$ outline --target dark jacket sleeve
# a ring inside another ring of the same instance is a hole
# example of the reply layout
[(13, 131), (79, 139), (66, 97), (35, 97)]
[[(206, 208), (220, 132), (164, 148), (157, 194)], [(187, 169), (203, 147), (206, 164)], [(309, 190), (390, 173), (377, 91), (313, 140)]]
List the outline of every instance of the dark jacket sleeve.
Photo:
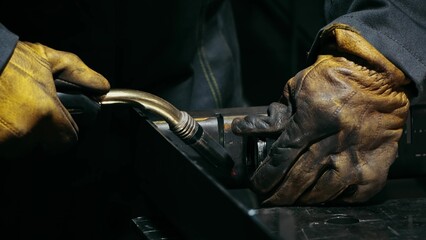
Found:
[(18, 40), (18, 36), (14, 34), (9, 31), (0, 23), (0, 72), (3, 70), (9, 59), (15, 47)]
[(417, 96), (413, 99), (413, 103), (426, 100), (426, 4), (425, 0), (404, 0), (402, 1), (392, 0), (325, 0), (325, 12), (327, 20), (330, 24), (337, 23), (347, 24), (355, 29), (384, 55), (403, 71), (404, 73), (414, 81), (418, 91)]

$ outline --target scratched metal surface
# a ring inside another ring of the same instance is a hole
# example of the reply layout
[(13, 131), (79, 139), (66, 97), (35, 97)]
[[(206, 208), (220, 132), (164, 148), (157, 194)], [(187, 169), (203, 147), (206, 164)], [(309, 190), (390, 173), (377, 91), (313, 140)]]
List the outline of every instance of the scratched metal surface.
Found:
[(280, 236), (290, 236), (294, 239), (318, 240), (323, 239), (422, 239), (426, 238), (426, 198), (421, 198), (417, 199), (398, 199), (390, 200), (380, 204), (364, 206), (340, 207), (299, 207), (271, 208), (259, 209), (252, 213), (269, 226), (270, 230)]

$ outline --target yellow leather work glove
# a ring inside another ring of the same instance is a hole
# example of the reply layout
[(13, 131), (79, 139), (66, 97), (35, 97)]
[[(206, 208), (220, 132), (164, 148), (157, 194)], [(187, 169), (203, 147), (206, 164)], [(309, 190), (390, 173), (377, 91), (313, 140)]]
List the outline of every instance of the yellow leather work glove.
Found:
[(273, 144), (266, 158), (255, 171), (251, 179), (253, 189), (263, 195), (265, 205), (315, 204), (333, 201), (352, 203), (365, 201), (380, 191), (385, 184), (389, 168), (396, 156), (398, 144), (409, 108), (409, 100), (405, 89), (410, 82), (403, 73), (371, 45), (356, 31), (345, 25), (335, 25), (321, 33), (322, 49), (315, 63), (297, 74), (286, 84), (280, 102), (272, 103), (269, 107), (267, 116), (248, 116), (243, 119), (235, 119), (232, 126), (235, 133), (242, 135), (265, 136), (279, 134), (278, 138)]
[(19, 41), (8, 63), (0, 74), (0, 157), (16, 157), (28, 152), (36, 147), (40, 147), (49, 153), (55, 153), (66, 149), (77, 140), (78, 128), (68, 112), (60, 102), (57, 96), (54, 82), (54, 78), (58, 78), (72, 85), (78, 86), (94, 97), (106, 94), (110, 87), (108, 81), (101, 75), (90, 69), (74, 54), (55, 50), (42, 45)]

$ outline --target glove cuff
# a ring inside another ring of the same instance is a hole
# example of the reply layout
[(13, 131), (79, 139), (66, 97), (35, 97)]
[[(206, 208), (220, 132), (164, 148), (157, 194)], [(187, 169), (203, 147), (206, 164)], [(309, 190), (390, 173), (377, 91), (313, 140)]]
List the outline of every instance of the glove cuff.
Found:
[[(344, 57), (365, 68), (373, 72), (370, 74), (379, 74), (381, 79), (387, 80), (385, 84), (389, 86), (391, 89), (396, 90), (404, 86), (408, 86), (411, 82), (399, 68), (398, 68), (383, 55), (363, 37), (361, 35), (358, 31), (347, 25), (343, 24), (334, 24), (322, 30), (319, 36), (319, 55), (324, 55), (324, 54)], [(372, 82), (367, 82), (375, 78), (363, 79), (360, 83), (366, 86), (376, 85)]]

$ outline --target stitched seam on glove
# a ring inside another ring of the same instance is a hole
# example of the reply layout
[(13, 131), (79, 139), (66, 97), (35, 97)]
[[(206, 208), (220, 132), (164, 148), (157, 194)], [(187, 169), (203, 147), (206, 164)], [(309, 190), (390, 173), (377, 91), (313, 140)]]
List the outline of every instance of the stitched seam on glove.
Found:
[(337, 116), (346, 105), (353, 96), (355, 96), (357, 92), (356, 91), (352, 91), (343, 101), (341, 105), (333, 112), (333, 116)]
[[(38, 53), (27, 44), (23, 42), (18, 42), (18, 47), (16, 48), (16, 52), (17, 51), (24, 55), (30, 54), (33, 57), (43, 66), (50, 71), (51, 70), (51, 66), (49, 62), (38, 54)], [(24, 48), (26, 49), (23, 49)]]
[(328, 60), (330, 60), (334, 57), (332, 56), (328, 56), (330, 57), (325, 57), (325, 58), (315, 62), (311, 68), (307, 70), (305, 74), (303, 76), (301, 80), (301, 81), (300, 85), (299, 90), (295, 90), (292, 92), (298, 92), (302, 90), (304, 85), (304, 83), (309, 74), (316, 68), (323, 63)]
[(2, 125), (13, 134), (17, 137), (21, 137), (23, 135), (19, 130), (15, 128), (10, 124), (7, 122), (2, 118), (0, 118), (0, 124)]
[(9, 62), (9, 64), (11, 64), (14, 68), (15, 66), (16, 70), (21, 72), (25, 74), (31, 78), (34, 82), (36, 82), (38, 81), (35, 81), (34, 76), (33, 78), (30, 72), (29, 72), (24, 68), (23, 68), (19, 65), (12, 62)]

